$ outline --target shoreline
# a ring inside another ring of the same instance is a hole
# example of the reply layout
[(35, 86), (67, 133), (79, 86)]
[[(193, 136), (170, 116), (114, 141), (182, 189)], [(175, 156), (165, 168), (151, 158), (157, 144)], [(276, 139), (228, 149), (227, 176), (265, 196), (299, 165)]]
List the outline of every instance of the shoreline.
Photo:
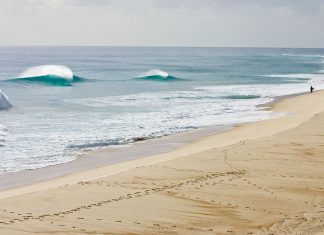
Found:
[[(161, 154), (176, 150), (199, 139), (207, 137), (211, 135), (216, 135), (228, 131), (241, 125), (256, 122), (263, 121), (262, 119), (257, 121), (247, 122), (224, 125), (225, 126), (208, 126), (164, 136), (137, 141), (123, 145), (117, 146), (109, 146), (87, 150), (83, 150), (75, 155), (75, 159), (67, 162), (46, 166), (34, 169), (29, 169), (12, 172), (8, 172), (0, 174), (0, 193), (8, 190), (26, 186), (65, 176), (69, 174), (77, 173), (83, 171), (97, 168), (103, 166), (111, 165), (147, 157)], [(272, 101), (262, 104), (257, 105), (256, 108), (260, 108), (271, 112), (271, 106), (284, 99), (304, 94), (306, 93), (298, 93), (296, 94), (273, 97)], [(102, 154), (109, 155), (110, 159), (108, 160)], [(271, 116), (267, 119), (277, 118)]]
[[(199, 139), (227, 131), (235, 127), (235, 125), (229, 126), (214, 126), (207, 128), (202, 128), (183, 132), (158, 138), (147, 139), (142, 141), (138, 141), (124, 146), (112, 146), (86, 151), (82, 153), (73, 160), (65, 163), (57, 164), (34, 169), (5, 173), (0, 175), (0, 193), (10, 190), (17, 189), (31, 185), (41, 183), (68, 175), (98, 168), (105, 166), (112, 166), (116, 164), (121, 164), (130, 161), (134, 161), (140, 159), (173, 151)], [(106, 158), (108, 154), (109, 159)]]
[(284, 111), (287, 115), (272, 119), (244, 124), (219, 134), (203, 137), (173, 151), (121, 163), (78, 172), (36, 184), (0, 192), (0, 234), (107, 234), (192, 234), (314, 234), (319, 235), (324, 233), (324, 192), (323, 181), (324, 153), (323, 136), (324, 107), (321, 102), (324, 98), (324, 91), (319, 91), (312, 94), (305, 94), (281, 100), (271, 106), (271, 110), (280, 113)]
[[(90, 151), (84, 155), (78, 156), (75, 160), (65, 163), (40, 168), (32, 170), (27, 170), (16, 172), (8, 173), (0, 175), (0, 199), (16, 194), (15, 192), (23, 193), (33, 191), (34, 185), (37, 190), (52, 181), (54, 185), (50, 184), (46, 189), (63, 185), (61, 181), (66, 183), (66, 179), (70, 179), (75, 175), (84, 175), (81, 180), (93, 179), (103, 176), (92, 172), (98, 169), (108, 168), (110, 175), (129, 170), (128, 165), (132, 165), (132, 169), (136, 163), (140, 165), (147, 161), (150, 165), (152, 158), (154, 163), (162, 161), (168, 161), (169, 158), (163, 160), (163, 155), (171, 155), (175, 152), (176, 158), (183, 157), (191, 152), (190, 146), (204, 141), (209, 142), (208, 138), (223, 138), (220, 136), (230, 134), (242, 128), (250, 128), (250, 126), (259, 125), (275, 119), (288, 118), (289, 111), (283, 117), (274, 117), (264, 120), (237, 124), (232, 126), (218, 127), (209, 130), (205, 128), (180, 133), (173, 135), (136, 142), (132, 146), (121, 148), (104, 148)], [(276, 113), (285, 112), (285, 110), (276, 109), (276, 105), (287, 100), (305, 96), (309, 93), (301, 93), (285, 96), (275, 97), (273, 101), (259, 105), (265, 109), (276, 112)], [(222, 143), (222, 141), (216, 146), (208, 146), (211, 148), (229, 145), (241, 140), (237, 137), (234, 141)], [(324, 92), (320, 90), (313, 93), (314, 94)], [(107, 162), (107, 153), (111, 157)], [(78, 183), (74, 180), (71, 181), (67, 180), (67, 182)], [(274, 133), (269, 133), (265, 135), (270, 135)], [(122, 169), (124, 164), (126, 169)]]
[[(260, 120), (258, 121), (248, 122), (222, 126), (210, 126), (182, 132), (170, 135), (138, 141), (120, 146), (109, 146), (96, 149), (86, 150), (77, 155), (75, 159), (71, 161), (59, 164), (56, 164), (34, 169), (29, 169), (15, 172), (11, 172), (0, 174), (0, 194), (3, 192), (44, 182), (76, 173), (102, 167), (102, 165), (109, 166), (152, 156), (163, 154), (174, 151), (197, 140), (229, 131), (242, 125), (265, 120)], [(256, 106), (256, 108), (261, 108), (265, 110), (270, 110), (273, 105), (284, 99), (301, 95), (306, 93), (300, 93), (284, 96), (274, 97), (272, 101)], [(278, 117), (269, 117), (267, 120)], [(105, 155), (110, 155), (108, 160)]]

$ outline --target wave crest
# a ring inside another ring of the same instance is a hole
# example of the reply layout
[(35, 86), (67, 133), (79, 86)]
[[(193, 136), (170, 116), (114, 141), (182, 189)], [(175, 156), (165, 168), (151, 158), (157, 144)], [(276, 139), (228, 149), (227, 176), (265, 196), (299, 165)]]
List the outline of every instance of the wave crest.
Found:
[(172, 76), (171, 76), (166, 72), (161, 70), (155, 69), (151, 70), (150, 70), (144, 73), (139, 77), (137, 78), (140, 79), (150, 80), (161, 81), (178, 80), (180, 79)]
[(3, 82), (26, 83), (32, 83), (48, 85), (61, 86), (71, 86), (73, 83), (85, 81), (85, 79), (74, 75), (71, 69), (63, 65), (40, 65), (42, 66), (37, 66), (29, 68), (24, 71), (17, 77), (13, 79), (3, 80)]
[(154, 69), (156, 70), (151, 70), (144, 73), (143, 76), (144, 77), (159, 76), (163, 78), (165, 78), (169, 77), (169, 74), (167, 72), (160, 70)]
[(63, 65), (43, 65), (39, 66), (35, 66), (27, 69), (20, 74), (17, 78), (27, 78), (38, 77), (51, 76), (55, 76), (64, 79), (68, 81), (72, 81), (74, 76), (72, 70), (69, 68)]

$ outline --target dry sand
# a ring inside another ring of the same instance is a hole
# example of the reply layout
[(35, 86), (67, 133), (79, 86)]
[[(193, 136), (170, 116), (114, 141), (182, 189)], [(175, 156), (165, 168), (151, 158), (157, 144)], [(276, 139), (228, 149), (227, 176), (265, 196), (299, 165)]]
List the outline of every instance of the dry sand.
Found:
[(0, 234), (189, 234), (323, 234), (324, 230), (324, 91), (285, 99), (275, 104), (272, 109), (278, 112), (288, 112), (286, 116), (274, 119), (242, 125), (227, 132), (200, 139), (178, 149), (167, 153), (71, 174), (66, 176), (41, 183), (6, 191), (0, 192)]

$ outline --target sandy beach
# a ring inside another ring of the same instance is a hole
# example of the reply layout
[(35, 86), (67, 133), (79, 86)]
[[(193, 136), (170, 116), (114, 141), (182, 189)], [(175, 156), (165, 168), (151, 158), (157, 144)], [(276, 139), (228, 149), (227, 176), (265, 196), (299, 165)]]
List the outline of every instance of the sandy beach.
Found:
[[(169, 152), (105, 166), (69, 173), (65, 176), (0, 192), (0, 234), (324, 234), (324, 104), (324, 91), (284, 99), (272, 105), (271, 109), (276, 112), (287, 114), (278, 118), (241, 125), (225, 132), (201, 138)], [(107, 149), (90, 153), (90, 157), (107, 154)]]

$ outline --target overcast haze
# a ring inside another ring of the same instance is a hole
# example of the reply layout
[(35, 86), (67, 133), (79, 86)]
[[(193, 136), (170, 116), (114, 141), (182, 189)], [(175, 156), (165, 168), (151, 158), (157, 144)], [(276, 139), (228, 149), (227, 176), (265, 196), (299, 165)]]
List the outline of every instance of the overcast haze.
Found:
[(276, 47), (324, 47), (324, 0), (0, 0), (0, 45), (90, 45), (98, 46), (102, 45), (111, 46), (223, 46)]

